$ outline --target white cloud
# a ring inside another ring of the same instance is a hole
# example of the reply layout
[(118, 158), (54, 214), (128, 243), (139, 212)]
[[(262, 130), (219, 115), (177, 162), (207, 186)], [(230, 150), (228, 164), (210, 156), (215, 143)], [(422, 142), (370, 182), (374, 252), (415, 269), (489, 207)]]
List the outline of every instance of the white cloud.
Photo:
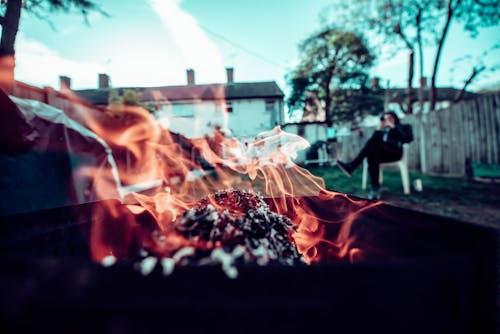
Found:
[(149, 49), (147, 44), (136, 47), (121, 45), (113, 52), (102, 55), (101, 59), (88, 59), (84, 61), (76, 61), (65, 57), (58, 51), (52, 50), (40, 41), (30, 38), (22, 33), (18, 33), (16, 45), (16, 79), (39, 87), (48, 86), (59, 88), (59, 75), (69, 76), (72, 80), (72, 89), (96, 88), (98, 72), (110, 74), (112, 86), (152, 86), (170, 84), (186, 84), (186, 78), (185, 69), (190, 68), (195, 69), (196, 83), (225, 82), (225, 73), (221, 54), (215, 44), (199, 26), (195, 18), (180, 7), (181, 1), (177, 0), (148, 0), (148, 3), (161, 20), (165, 31), (165, 43), (172, 52), (166, 54), (162, 49), (157, 52), (144, 52)]
[(221, 54), (215, 44), (198, 24), (195, 18), (185, 11), (180, 6), (182, 0), (149, 0), (150, 5), (160, 18), (167, 33), (174, 42), (176, 46), (176, 51), (185, 59), (187, 66), (191, 67), (195, 70), (196, 76), (196, 81), (215, 82), (220, 82), (224, 80), (224, 68)]
[(16, 48), (16, 65), (15, 72), (16, 80), (41, 87), (46, 86), (50, 86), (54, 88), (59, 88), (59, 75), (65, 75), (71, 77), (73, 86), (86, 87), (95, 87), (97, 80), (97, 73), (102, 72), (103, 66), (97, 63), (87, 62), (82, 63), (67, 59), (63, 57), (40, 42), (27, 38), (21, 33), (17, 35)]
[[(150, 86), (163, 85), (167, 83), (182, 84), (186, 83), (185, 66), (179, 57), (170, 55), (167, 59), (163, 53), (148, 52), (132, 47), (126, 50), (119, 50), (107, 58), (103, 56), (101, 61), (77, 61), (63, 57), (59, 52), (50, 49), (44, 44), (36, 40), (28, 38), (21, 33), (17, 36), (16, 49), (16, 65), (15, 72), (16, 80), (40, 87), (48, 86), (59, 89), (59, 75), (69, 76), (72, 80), (72, 89), (97, 88), (98, 73), (106, 73), (110, 75), (112, 86)], [(223, 70), (218, 69), (221, 74)]]

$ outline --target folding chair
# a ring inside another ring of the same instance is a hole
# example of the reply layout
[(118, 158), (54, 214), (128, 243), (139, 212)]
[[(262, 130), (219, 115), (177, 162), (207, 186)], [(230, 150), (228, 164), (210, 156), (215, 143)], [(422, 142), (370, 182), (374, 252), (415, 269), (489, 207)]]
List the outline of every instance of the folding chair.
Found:
[[(408, 166), (408, 150), (409, 144), (403, 144), (403, 154), (401, 159), (397, 161), (384, 163), (380, 163), (379, 177), (379, 181), (381, 185), (383, 182), (383, 171), (384, 167), (399, 167), (400, 170), (404, 194), (410, 194), (410, 182)], [(362, 188), (364, 191), (367, 187), (368, 171), (368, 163), (366, 158), (363, 162), (362, 183)]]

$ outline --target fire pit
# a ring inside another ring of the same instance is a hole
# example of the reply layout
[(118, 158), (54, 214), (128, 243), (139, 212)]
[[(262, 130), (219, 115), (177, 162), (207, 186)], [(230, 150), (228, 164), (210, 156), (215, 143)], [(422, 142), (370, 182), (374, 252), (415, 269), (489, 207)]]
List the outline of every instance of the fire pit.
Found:
[[(0, 327), (18, 331), (55, 330), (70, 332), (100, 331), (125, 333), (157, 330), (200, 332), (290, 332), (327, 330), (342, 333), (495, 333), (496, 307), (496, 233), (487, 228), (382, 204), (373, 206), (366, 202), (366, 208), (353, 218), (350, 234), (353, 238), (350, 256), (343, 260), (333, 255), (334, 247), (328, 240), (334, 240), (341, 231), (338, 224), (325, 224), (325, 239), (317, 248), (321, 260), (310, 265), (298, 264), (293, 266), (248, 264), (238, 266), (239, 277), (231, 280), (217, 265), (177, 267), (171, 275), (165, 276), (159, 265), (148, 275), (142, 275), (131, 260), (118, 261), (114, 266), (105, 267), (90, 260), (87, 240), (92, 218), (90, 212), (110, 203), (100, 202), (2, 217), (0, 227), (1, 272), (0, 277)], [(354, 198), (336, 196), (327, 202), (311, 196), (301, 198), (321, 217), (339, 221), (349, 219)]]
[[(496, 232), (487, 228), (368, 201), (327, 190), (323, 180), (293, 164), (291, 158), (308, 145), (302, 138), (283, 132), (279, 127), (261, 134), (245, 145), (216, 131), (212, 137), (181, 140), (167, 129), (161, 128), (148, 112), (138, 107), (69, 116), (43, 105), (17, 100), (16, 104), (0, 94), (20, 123), (29, 126), (16, 132), (11, 139), (31, 139), (30, 131), (41, 136), (33, 142), (19, 142), (20, 148), (15, 152), (5, 151), (5, 160), (11, 174), (5, 173), (0, 229), (0, 329), (19, 332), (36, 331), (144, 333), (153, 331), (212, 332), (296, 332), (328, 330), (343, 333), (495, 333), (496, 260)], [(54, 181), (42, 174), (24, 185), (23, 181), (38, 161), (54, 173)], [(190, 261), (177, 261), (179, 254), (190, 249)], [(154, 184), (151, 193), (137, 193), (145, 184)], [(200, 160), (210, 165), (212, 170), (206, 170)], [(65, 159), (53, 160), (54, 152)], [(239, 189), (228, 196), (226, 189)], [(2, 147), (10, 148), (8, 140)]]

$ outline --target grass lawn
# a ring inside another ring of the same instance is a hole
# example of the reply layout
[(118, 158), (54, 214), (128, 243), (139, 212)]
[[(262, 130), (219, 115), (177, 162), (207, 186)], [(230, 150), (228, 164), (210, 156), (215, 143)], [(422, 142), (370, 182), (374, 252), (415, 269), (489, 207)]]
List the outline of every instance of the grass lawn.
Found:
[[(500, 183), (490, 182), (481, 182), (459, 178), (450, 178), (424, 175), (416, 172), (410, 172), (411, 195), (404, 195), (399, 170), (386, 168), (384, 172), (384, 182), (381, 187), (382, 196), (381, 200), (393, 205), (442, 216), (446, 216), (469, 222), (487, 225), (500, 229)], [(363, 191), (361, 187), (361, 181), (362, 167), (358, 168), (350, 178), (344, 175), (337, 167), (306, 167), (311, 173), (324, 179), (328, 189), (361, 197), (366, 197), (369, 190)], [(422, 179), (423, 191), (418, 193), (413, 187), (413, 181), (417, 179)]]

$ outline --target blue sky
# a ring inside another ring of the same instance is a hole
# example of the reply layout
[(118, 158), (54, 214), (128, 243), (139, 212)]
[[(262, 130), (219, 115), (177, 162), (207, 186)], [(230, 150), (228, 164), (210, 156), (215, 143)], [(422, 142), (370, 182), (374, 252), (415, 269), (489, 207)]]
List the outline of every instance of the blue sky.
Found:
[[(260, 81), (275, 80), (286, 93), (284, 76), (297, 63), (299, 42), (320, 27), (319, 14), (332, 2), (328, 0), (255, 0), (251, 1), (235, 0), (103, 0), (97, 1), (110, 16), (108, 18), (94, 12), (89, 18), (90, 25), (85, 25), (81, 15), (61, 13), (50, 17), (53, 27), (44, 21), (24, 13), (16, 46), (17, 58), (16, 76), (18, 80), (39, 86), (50, 86), (58, 88), (58, 75), (66, 75), (72, 77), (72, 87), (76, 89), (96, 87), (98, 73), (109, 73), (113, 86), (153, 86), (186, 84), (186, 68), (195, 69), (197, 83), (225, 82), (225, 67), (235, 67), (235, 81)], [(473, 61), (486, 49), (500, 42), (500, 26), (481, 31), (477, 39), (469, 39), (458, 24), (454, 24), (450, 33), (443, 52), (438, 85), (459, 87), (469, 73), (472, 63), (456, 64), (453, 60), (470, 53)], [(407, 56), (402, 53), (392, 57), (380, 57), (372, 72), (381, 78), (384, 85), (389, 81), (391, 86), (405, 86), (407, 67)], [(472, 88), (477, 89), (500, 81), (500, 71), (479, 77)], [(500, 50), (496, 50), (484, 60), (487, 65), (498, 65), (500, 61)], [(429, 76), (434, 50), (428, 50), (426, 71)]]

